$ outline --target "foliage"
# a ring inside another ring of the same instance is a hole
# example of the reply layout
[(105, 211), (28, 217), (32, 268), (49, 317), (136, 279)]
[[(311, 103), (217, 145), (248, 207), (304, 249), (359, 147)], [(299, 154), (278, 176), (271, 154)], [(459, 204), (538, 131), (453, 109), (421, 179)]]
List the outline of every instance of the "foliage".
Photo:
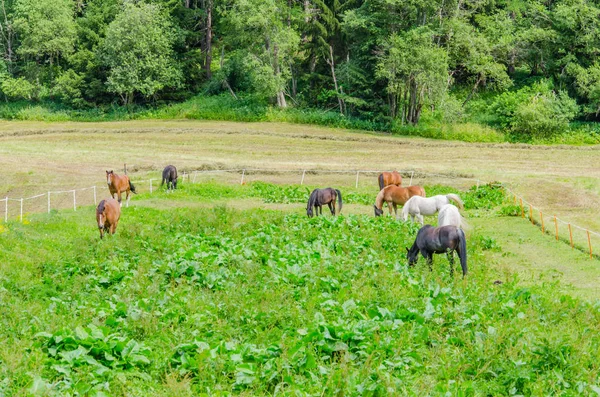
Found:
[(181, 71), (173, 59), (173, 47), (175, 36), (169, 20), (156, 5), (141, 3), (126, 3), (123, 11), (108, 25), (105, 38), (99, 52), (101, 61), (109, 70), (106, 84), (109, 91), (120, 95), (125, 105), (133, 102), (134, 94), (138, 93), (145, 97), (150, 97), (168, 87), (177, 88), (182, 78)]
[[(301, 205), (287, 213), (258, 209), (235, 211), (224, 207), (155, 209), (138, 206), (123, 209), (123, 218), (115, 237), (101, 242), (88, 220), (93, 219), (93, 208), (32, 218), (30, 225), (10, 224), (0, 242), (0, 264), (0, 283), (4, 314), (0, 319), (0, 339), (5, 342), (0, 350), (1, 389), (5, 394), (166, 395), (197, 395), (213, 389), (225, 394), (265, 395), (281, 392), (303, 394), (373, 394), (425, 395), (470, 393), (496, 395), (512, 390), (514, 394), (566, 394), (593, 395), (597, 387), (598, 333), (592, 332), (600, 317), (596, 305), (565, 296), (553, 282), (526, 286), (494, 265), (492, 253), (503, 250), (493, 238), (474, 231), (467, 240), (470, 272), (466, 280), (450, 277), (446, 257), (437, 255), (432, 274), (422, 260), (414, 269), (406, 266), (405, 249), (414, 240), (417, 226), (371, 215), (307, 218)], [(200, 186), (205, 198), (229, 195), (258, 194), (268, 200), (275, 188), (267, 185), (233, 186), (207, 184)], [(502, 189), (482, 186), (467, 195), (476, 194), (481, 208), (496, 202)], [(168, 195), (171, 201), (191, 186), (182, 184), (183, 191)], [(442, 187), (432, 186), (430, 192), (442, 192)], [(35, 245), (38, 255), (26, 255)]]

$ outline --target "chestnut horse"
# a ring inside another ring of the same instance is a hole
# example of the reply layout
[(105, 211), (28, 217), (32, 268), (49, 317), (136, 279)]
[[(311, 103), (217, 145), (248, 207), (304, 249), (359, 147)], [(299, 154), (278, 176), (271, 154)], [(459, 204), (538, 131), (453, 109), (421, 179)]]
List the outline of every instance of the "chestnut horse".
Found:
[(336, 205), (335, 201), (337, 196), (339, 204), (338, 214), (340, 213), (343, 205), (341, 192), (337, 189), (329, 188), (323, 189), (314, 189), (309, 198), (307, 206), (307, 216), (312, 217), (313, 215), (313, 207), (315, 208), (316, 216), (319, 216), (319, 210), (322, 216), (322, 206), (326, 204), (328, 205), (332, 215), (336, 216)]
[(400, 174), (396, 171), (392, 171), (394, 172), (383, 172), (378, 176), (379, 186), (380, 190), (387, 186), (392, 185), (400, 186), (402, 182), (402, 178)]
[(112, 199), (117, 193), (119, 205), (122, 206), (122, 192), (126, 192), (126, 203), (128, 208), (130, 197), (130, 192), (137, 194), (134, 186), (127, 175), (123, 175), (121, 176), (116, 174), (112, 171), (106, 171), (107, 182)]
[(397, 204), (404, 205), (412, 196), (419, 196), (426, 197), (425, 190), (420, 186), (399, 187), (394, 185), (390, 185), (382, 189), (376, 197), (376, 202), (374, 206), (375, 216), (379, 216), (383, 214), (382, 206), (384, 202), (387, 202), (390, 215), (392, 214), (392, 207), (398, 219)]
[(115, 233), (120, 217), (121, 212), (119, 203), (113, 198), (100, 201), (100, 202), (96, 210), (96, 217), (97, 223), (100, 233), (100, 238), (102, 239), (105, 232), (110, 233), (112, 235)]

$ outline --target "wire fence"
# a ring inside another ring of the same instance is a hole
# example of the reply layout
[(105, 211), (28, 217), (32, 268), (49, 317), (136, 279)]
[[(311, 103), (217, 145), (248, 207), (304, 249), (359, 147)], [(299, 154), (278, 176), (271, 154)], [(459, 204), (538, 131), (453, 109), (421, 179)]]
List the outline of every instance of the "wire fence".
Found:
[[(331, 175), (336, 175), (336, 183), (340, 185), (359, 187), (367, 185), (374, 186), (374, 177), (384, 171), (378, 170), (343, 170), (297, 169), (281, 170), (254, 168), (244, 168), (242, 169), (196, 170), (183, 172), (179, 179), (179, 183), (200, 183), (213, 180), (218, 176), (218, 181), (222, 183), (234, 183), (245, 184), (257, 181), (277, 183), (293, 183), (318, 185), (331, 183)], [(107, 193), (108, 188), (105, 184), (76, 189), (49, 191), (29, 197), (19, 198), (6, 197), (0, 200), (0, 213), (4, 212), (4, 222), (11, 220), (23, 221), (28, 214), (70, 209), (75, 211), (82, 206), (96, 205)], [(589, 253), (590, 259), (595, 256), (593, 246), (600, 242), (600, 233), (574, 224), (551, 214), (546, 213), (504, 185), (512, 204), (520, 206), (520, 216), (540, 229), (542, 233), (552, 235), (556, 240), (568, 243), (572, 249), (578, 249)], [(448, 179), (453, 180), (453, 187), (470, 187), (475, 183), (478, 188), (481, 180), (466, 175), (442, 174), (432, 173), (415, 170), (397, 170), (403, 176), (403, 185), (411, 185), (415, 183), (446, 184)], [(161, 177), (132, 181), (138, 193), (155, 193), (160, 185)]]

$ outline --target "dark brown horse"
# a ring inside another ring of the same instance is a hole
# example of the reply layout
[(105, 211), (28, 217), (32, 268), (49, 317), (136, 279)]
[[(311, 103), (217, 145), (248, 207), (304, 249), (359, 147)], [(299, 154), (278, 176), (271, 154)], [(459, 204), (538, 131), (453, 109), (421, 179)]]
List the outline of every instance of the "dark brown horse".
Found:
[(166, 181), (167, 185), (167, 192), (171, 191), (172, 190), (177, 189), (177, 184), (178, 176), (176, 167), (172, 165), (169, 165), (164, 168), (162, 175), (162, 180), (161, 185), (162, 187)]
[(379, 185), (380, 190), (387, 186), (392, 185), (400, 186), (402, 182), (402, 178), (400, 174), (396, 171), (392, 171), (394, 172), (383, 172), (379, 175), (378, 179)]
[(387, 201), (390, 215), (392, 214), (392, 207), (398, 219), (397, 204), (404, 205), (412, 196), (419, 196), (426, 197), (425, 190), (420, 186), (399, 187), (394, 185), (390, 185), (382, 189), (376, 197), (376, 202), (374, 206), (375, 216), (379, 216), (383, 214), (383, 203)]
[(336, 204), (335, 202), (337, 197), (339, 204), (338, 215), (341, 211), (342, 207), (342, 197), (341, 193), (338, 189), (328, 188), (323, 189), (315, 189), (311, 194), (308, 201), (307, 208), (307, 215), (312, 218), (313, 214), (313, 207), (315, 208), (316, 216), (319, 216), (319, 210), (322, 216), (322, 206), (327, 204), (331, 212), (335, 217), (336, 213)]
[(119, 203), (115, 199), (111, 198), (110, 199), (102, 200), (99, 204), (96, 210), (96, 217), (97, 223), (100, 233), (100, 238), (102, 239), (105, 232), (109, 233), (112, 235), (115, 233), (120, 217), (121, 212)]
[(130, 197), (130, 192), (137, 194), (134, 186), (127, 175), (123, 175), (121, 176), (116, 174), (112, 171), (106, 171), (107, 182), (110, 193), (113, 199), (117, 193), (119, 205), (122, 205), (122, 192), (126, 192), (126, 196), (127, 208), (129, 203)]
[(458, 252), (463, 274), (463, 278), (467, 273), (467, 263), (466, 240), (464, 232), (459, 228), (453, 225), (443, 226), (435, 228), (430, 225), (424, 225), (418, 232), (414, 243), (410, 249), (407, 248), (407, 258), (410, 266), (415, 266), (419, 252), (426, 259), (430, 269), (432, 270), (433, 254), (441, 254), (446, 253), (450, 264), (450, 274), (453, 275), (454, 257), (454, 251)]

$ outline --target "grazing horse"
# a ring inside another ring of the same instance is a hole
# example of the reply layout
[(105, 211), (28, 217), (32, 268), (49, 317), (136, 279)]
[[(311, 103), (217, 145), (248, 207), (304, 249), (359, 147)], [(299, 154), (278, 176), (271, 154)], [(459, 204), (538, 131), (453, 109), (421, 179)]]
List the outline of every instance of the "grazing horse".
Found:
[(423, 215), (433, 215), (441, 209), (441, 207), (453, 201), (457, 204), (459, 208), (463, 209), (464, 207), (463, 203), (457, 194), (449, 194), (445, 195), (438, 195), (427, 198), (416, 196), (409, 199), (404, 206), (402, 210), (402, 218), (405, 222), (408, 218), (409, 213), (413, 222), (415, 221), (415, 216), (422, 226), (423, 224)]
[(169, 165), (164, 168), (162, 175), (162, 179), (161, 186), (162, 187), (166, 181), (167, 184), (167, 192), (177, 189), (177, 184), (178, 176), (176, 167), (172, 165)]
[(444, 226), (435, 228), (430, 225), (424, 225), (418, 232), (414, 243), (410, 249), (407, 248), (407, 258), (410, 267), (416, 264), (419, 251), (426, 260), (431, 271), (432, 270), (433, 254), (439, 254), (446, 253), (450, 264), (450, 274), (453, 275), (454, 271), (454, 250), (458, 253), (463, 274), (463, 278), (467, 273), (467, 263), (466, 240), (464, 232), (455, 226)]
[(97, 223), (100, 233), (100, 238), (102, 239), (105, 232), (110, 233), (112, 236), (115, 232), (120, 218), (121, 212), (120, 206), (116, 200), (112, 198), (100, 201), (100, 202), (96, 210), (96, 217)]
[(319, 216), (319, 210), (322, 216), (322, 206), (327, 204), (331, 212), (335, 217), (336, 213), (336, 205), (335, 201), (337, 196), (339, 205), (338, 214), (340, 213), (343, 205), (341, 192), (337, 189), (329, 188), (323, 189), (314, 189), (311, 194), (308, 201), (307, 208), (307, 216), (312, 217), (313, 215), (313, 207), (315, 208), (316, 216)]
[(452, 225), (460, 228), (464, 230), (469, 228), (469, 226), (461, 215), (457, 207), (451, 204), (446, 204), (439, 209), (438, 220), (438, 227), (443, 226)]
[(116, 193), (118, 198), (119, 205), (122, 205), (122, 192), (126, 192), (126, 203), (128, 208), (130, 197), (130, 192), (137, 194), (134, 186), (127, 175), (120, 176), (116, 174), (112, 171), (106, 171), (107, 182), (112, 199)]
[(379, 186), (380, 190), (387, 186), (392, 185), (400, 186), (402, 182), (402, 178), (401, 175), (396, 171), (392, 171), (394, 172), (382, 172), (378, 177)]
[(404, 205), (412, 196), (420, 196), (425, 197), (425, 190), (420, 186), (399, 187), (394, 185), (390, 185), (382, 189), (376, 197), (376, 202), (374, 206), (375, 216), (379, 216), (383, 214), (382, 206), (384, 202), (387, 202), (390, 215), (392, 214), (392, 208), (393, 208), (397, 218), (398, 217), (397, 204)]

